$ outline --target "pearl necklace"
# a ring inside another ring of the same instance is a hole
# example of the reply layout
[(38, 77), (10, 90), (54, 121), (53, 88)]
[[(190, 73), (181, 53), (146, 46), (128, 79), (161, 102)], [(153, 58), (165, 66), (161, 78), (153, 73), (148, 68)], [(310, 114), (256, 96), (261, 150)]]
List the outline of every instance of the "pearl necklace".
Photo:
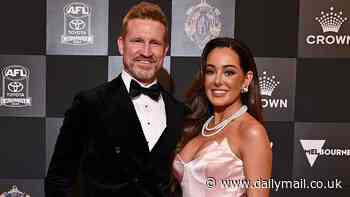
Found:
[[(248, 109), (246, 105), (242, 105), (240, 109), (224, 120), (215, 126), (211, 128), (207, 127), (209, 126), (209, 124), (214, 117), (215, 116), (211, 116), (204, 124), (202, 128), (201, 134), (206, 137), (209, 137), (215, 135), (221, 131), (233, 120), (239, 117), (244, 114), (247, 110)], [(205, 133), (205, 131), (215, 131), (215, 132), (208, 134)]]

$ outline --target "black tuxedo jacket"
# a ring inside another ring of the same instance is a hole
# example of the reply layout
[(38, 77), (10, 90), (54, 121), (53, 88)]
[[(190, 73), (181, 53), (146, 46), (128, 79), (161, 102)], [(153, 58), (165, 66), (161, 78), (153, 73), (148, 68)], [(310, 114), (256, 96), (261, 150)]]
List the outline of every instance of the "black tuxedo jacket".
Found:
[(86, 197), (118, 196), (137, 197), (154, 197), (167, 196), (169, 191), (169, 180), (171, 172), (171, 163), (177, 142), (183, 130), (183, 122), (185, 106), (176, 100), (163, 89), (161, 93), (165, 104), (167, 126), (156, 144), (150, 152), (132, 102), (120, 75), (116, 79), (91, 90), (79, 93), (75, 98), (71, 107), (65, 114), (65, 118), (58, 137), (55, 148), (45, 181), (45, 189), (46, 197), (67, 197), (72, 195), (72, 189), (77, 176), (79, 177), (80, 195)]

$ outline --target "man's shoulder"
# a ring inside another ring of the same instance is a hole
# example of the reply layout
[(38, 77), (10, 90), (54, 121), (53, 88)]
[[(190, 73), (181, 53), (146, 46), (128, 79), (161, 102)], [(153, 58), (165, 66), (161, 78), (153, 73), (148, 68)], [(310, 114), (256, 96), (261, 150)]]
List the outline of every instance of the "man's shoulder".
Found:
[(191, 111), (189, 107), (182, 101), (176, 98), (169, 92), (165, 90), (163, 90), (164, 96), (168, 97), (170, 101), (171, 102), (175, 104), (177, 110), (179, 110), (183, 113), (181, 114), (187, 115)]
[(89, 89), (81, 90), (81, 91), (77, 93), (75, 97), (78, 98), (82, 99), (90, 103), (93, 103), (98, 101), (109, 96), (107, 95), (115, 91), (120, 85), (120, 83), (118, 83), (118, 79), (114, 79), (114, 80), (107, 82), (105, 82), (94, 87)]
[(175, 99), (174, 95), (167, 90), (162, 87), (161, 89), (162, 95), (162, 97), (166, 97), (169, 101), (177, 105), (183, 105), (183, 102), (182, 102), (176, 98)]

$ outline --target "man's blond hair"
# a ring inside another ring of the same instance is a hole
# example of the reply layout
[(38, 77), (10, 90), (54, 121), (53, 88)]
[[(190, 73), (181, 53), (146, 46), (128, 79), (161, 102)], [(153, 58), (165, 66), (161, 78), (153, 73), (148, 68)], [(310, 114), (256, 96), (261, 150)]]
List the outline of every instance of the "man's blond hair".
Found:
[(122, 30), (121, 36), (125, 37), (124, 36), (127, 34), (127, 29), (128, 21), (134, 19), (147, 19), (159, 22), (164, 25), (165, 29), (165, 35), (164, 40), (167, 44), (168, 40), (168, 24), (166, 16), (160, 7), (156, 4), (144, 1), (137, 4), (131, 8), (123, 19)]

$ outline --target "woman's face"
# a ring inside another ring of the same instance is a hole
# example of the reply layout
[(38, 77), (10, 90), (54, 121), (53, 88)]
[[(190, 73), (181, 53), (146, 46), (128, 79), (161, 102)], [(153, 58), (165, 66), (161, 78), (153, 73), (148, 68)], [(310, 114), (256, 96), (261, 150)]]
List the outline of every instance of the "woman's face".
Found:
[(244, 73), (240, 65), (239, 57), (237, 53), (231, 49), (226, 47), (224, 48), (216, 48), (211, 51), (208, 55), (207, 60), (207, 64), (206, 69), (204, 75), (204, 86), (206, 94), (209, 100), (214, 107), (228, 107), (232, 105), (237, 107), (233, 108), (239, 108), (241, 104), (240, 95), (240, 91), (242, 87), (248, 87), (250, 80)]

